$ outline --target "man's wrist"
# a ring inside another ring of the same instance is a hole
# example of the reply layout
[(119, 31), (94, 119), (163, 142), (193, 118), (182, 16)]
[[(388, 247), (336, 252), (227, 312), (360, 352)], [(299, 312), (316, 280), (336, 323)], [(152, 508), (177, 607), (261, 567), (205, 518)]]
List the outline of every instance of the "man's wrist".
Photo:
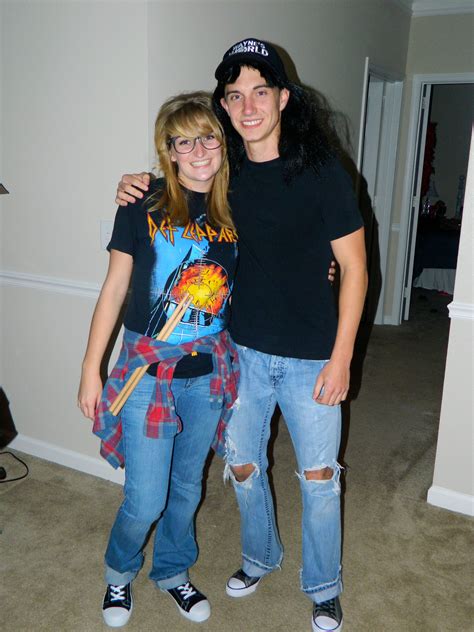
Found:
[(330, 358), (331, 362), (340, 364), (345, 365), (348, 367), (350, 366), (352, 359), (352, 349), (350, 352), (346, 350), (334, 350)]

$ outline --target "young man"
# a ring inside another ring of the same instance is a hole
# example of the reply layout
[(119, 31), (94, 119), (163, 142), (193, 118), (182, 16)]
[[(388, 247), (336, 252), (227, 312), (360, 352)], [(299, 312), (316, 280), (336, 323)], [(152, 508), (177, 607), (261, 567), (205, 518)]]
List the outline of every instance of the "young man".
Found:
[[(303, 502), (303, 562), (300, 586), (313, 602), (312, 631), (342, 630), (341, 589), (340, 495), (338, 455), (341, 425), (340, 404), (347, 397), (352, 354), (367, 285), (363, 226), (348, 176), (340, 166), (319, 113), (304, 88), (289, 81), (279, 55), (269, 43), (255, 39), (245, 39), (228, 49), (215, 73), (218, 84), (214, 94), (214, 106), (226, 132), (232, 174), (230, 204), (238, 234), (240, 255), (232, 302), (231, 335), (238, 346), (241, 369), (239, 395), (228, 427), (226, 469), (235, 489), (241, 513), (242, 567), (227, 581), (227, 594), (239, 598), (255, 591), (262, 577), (281, 565), (282, 553), (267, 476), (267, 449), (272, 414), (278, 403), (285, 419), (296, 451)], [(334, 254), (341, 271), (338, 314), (327, 277), (327, 264)], [(127, 178), (119, 186), (118, 202), (124, 203), (142, 187), (139, 178)]]

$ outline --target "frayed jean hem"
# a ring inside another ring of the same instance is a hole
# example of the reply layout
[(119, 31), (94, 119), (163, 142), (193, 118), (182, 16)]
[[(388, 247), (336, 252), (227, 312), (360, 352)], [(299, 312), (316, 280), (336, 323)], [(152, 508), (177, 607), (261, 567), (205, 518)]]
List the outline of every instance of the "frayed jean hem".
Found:
[(121, 573), (116, 571), (110, 567), (105, 563), (105, 580), (106, 584), (110, 584), (119, 586), (121, 585), (125, 585), (133, 581), (137, 575), (140, 570), (134, 571), (128, 571)]
[(169, 578), (162, 579), (158, 580), (155, 579), (153, 580), (158, 588), (163, 591), (169, 590), (181, 585), (189, 581), (189, 577), (188, 570), (182, 572)]
[(279, 561), (274, 566), (270, 566), (263, 564), (258, 561), (248, 557), (244, 554), (242, 554), (243, 563), (242, 568), (246, 574), (252, 577), (261, 577), (274, 571), (275, 570), (281, 570), (281, 564), (283, 557), (281, 554)]
[(321, 584), (317, 586), (304, 586), (301, 582), (301, 590), (315, 603), (322, 603), (330, 599), (332, 599), (340, 595), (343, 590), (342, 580), (339, 573), (339, 576), (334, 581)]

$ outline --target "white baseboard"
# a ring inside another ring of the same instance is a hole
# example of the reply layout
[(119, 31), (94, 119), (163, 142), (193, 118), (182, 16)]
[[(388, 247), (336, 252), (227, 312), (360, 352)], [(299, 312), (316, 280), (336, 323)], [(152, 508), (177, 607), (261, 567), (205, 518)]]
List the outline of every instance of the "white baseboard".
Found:
[(19, 435), (7, 446), (12, 448), (43, 459), (107, 480), (117, 483), (123, 484), (124, 480), (124, 474), (123, 470), (116, 470), (112, 467), (103, 459), (98, 459), (69, 450), (56, 445), (22, 435)]
[(458, 492), (439, 486), (434, 485), (428, 490), (427, 500), (429, 504), (453, 511), (471, 516), (474, 516), (474, 496)]
[(385, 314), (383, 317), (383, 324), (386, 325), (398, 325), (398, 323), (394, 322), (393, 319), (393, 315), (391, 314)]

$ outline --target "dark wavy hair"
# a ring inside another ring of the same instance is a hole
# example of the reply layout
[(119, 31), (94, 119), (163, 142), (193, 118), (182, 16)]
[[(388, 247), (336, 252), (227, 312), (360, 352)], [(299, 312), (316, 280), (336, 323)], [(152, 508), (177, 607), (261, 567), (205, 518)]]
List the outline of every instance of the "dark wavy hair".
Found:
[(284, 164), (284, 177), (287, 182), (307, 168), (311, 168), (318, 172), (323, 165), (334, 156), (344, 152), (337, 127), (336, 115), (331, 109), (325, 97), (313, 89), (276, 76), (270, 69), (257, 63), (236, 64), (230, 67), (214, 91), (212, 100), (214, 110), (226, 134), (229, 160), (232, 172), (238, 174), (245, 155), (245, 148), (241, 137), (233, 127), (229, 117), (219, 101), (225, 96), (225, 86), (236, 81), (243, 65), (258, 70), (269, 86), (289, 89), (290, 97), (286, 106), (281, 115), (281, 132), (279, 142), (279, 155)]

